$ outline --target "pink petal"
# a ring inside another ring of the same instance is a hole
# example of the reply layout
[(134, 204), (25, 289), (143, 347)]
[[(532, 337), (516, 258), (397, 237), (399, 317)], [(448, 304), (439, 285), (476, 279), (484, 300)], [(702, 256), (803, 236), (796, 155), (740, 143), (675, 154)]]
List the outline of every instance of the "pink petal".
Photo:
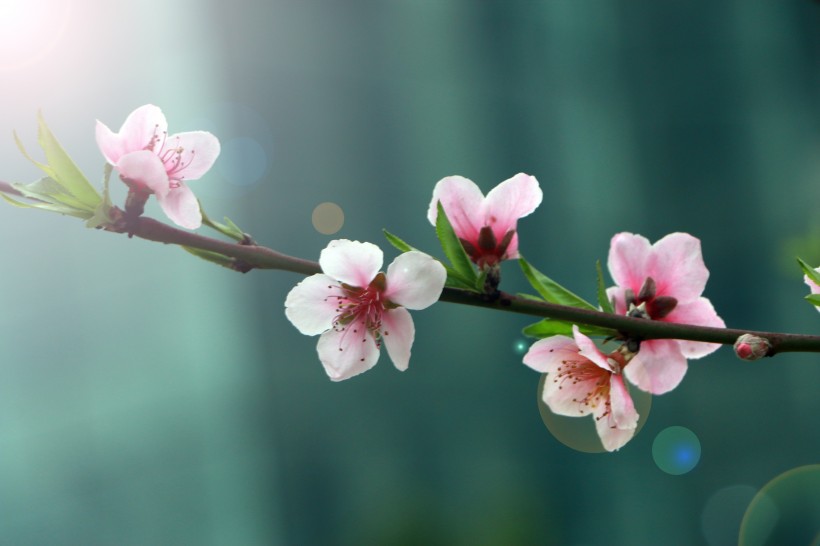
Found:
[(639, 353), (624, 367), (624, 373), (631, 382), (643, 390), (655, 394), (662, 394), (673, 389), (679, 384), (686, 372), (687, 362), (676, 340), (661, 339), (641, 341)]
[[(341, 381), (367, 371), (375, 365), (379, 356), (379, 351), (375, 341), (372, 336), (367, 330), (365, 325), (363, 321), (356, 323), (351, 323), (343, 332), (331, 329), (321, 335), (317, 344), (317, 352), (328, 376), (334, 381)], [(366, 334), (353, 334), (353, 328)]]
[(598, 389), (597, 383), (603, 380), (608, 380), (608, 372), (602, 370), (596, 365), (576, 353), (575, 357), (561, 363), (565, 366), (574, 366), (576, 370), (583, 369), (588, 380), (577, 381), (572, 378), (560, 377), (558, 371), (548, 373), (544, 385), (543, 399), (552, 412), (558, 415), (577, 417), (589, 414), (600, 406), (604, 405), (604, 400), (598, 399), (590, 401), (589, 396)]
[(679, 304), (688, 302), (697, 298), (702, 294), (709, 276), (702, 257), (700, 240), (686, 233), (674, 233), (666, 236), (654, 244), (651, 255), (647, 264), (647, 275), (652, 277), (657, 284), (657, 296), (671, 296), (676, 298)]
[(606, 289), (607, 298), (612, 302), (614, 298), (614, 308), (615, 314), (624, 315), (626, 314), (627, 310), (625, 302), (625, 289), (619, 286), (615, 286)]
[[(700, 297), (692, 302), (677, 305), (673, 311), (662, 321), (713, 327), (725, 328), (725, 323), (717, 314), (708, 298)], [(687, 358), (700, 358), (716, 351), (722, 345), (714, 343), (699, 342), (684, 340), (678, 340), (682, 354)]]
[[(541, 203), (543, 194), (535, 177), (520, 173), (499, 184), (489, 192), (484, 203), (484, 224), (491, 226), (496, 237), (499, 242), (510, 229), (515, 229), (518, 219), (531, 214)], [(508, 254), (517, 256), (517, 241), (514, 246), (512, 242)]]
[[(810, 289), (811, 294), (816, 294), (820, 293), (820, 287), (806, 275), (804, 275), (804, 282)], [(820, 273), (820, 266), (814, 270)], [(820, 311), (820, 307), (818, 307), (819, 312)]]
[(411, 251), (399, 255), (389, 266), (386, 273), (387, 286), (383, 296), (390, 301), (410, 309), (419, 310), (428, 307), (439, 300), (446, 278), (446, 271), (442, 264), (425, 254), (417, 251)]
[(617, 427), (614, 421), (612, 414), (606, 416), (595, 420), (596, 430), (604, 448), (610, 452), (618, 450), (634, 437), (635, 432), (635, 428), (622, 429)]
[(470, 180), (460, 176), (451, 176), (442, 179), (435, 186), (432, 199), (428, 209), (428, 219), (435, 227), (437, 216), (437, 204), (440, 200), (444, 210), (457, 236), (477, 245), (478, 232), (483, 225), (482, 209), (484, 197), (477, 185)]
[(415, 331), (413, 320), (406, 308), (396, 308), (382, 313), (382, 340), (393, 363), (398, 370), (404, 371), (408, 368)]
[(523, 363), (538, 372), (556, 372), (558, 368), (563, 366), (564, 361), (578, 359), (578, 348), (573, 339), (560, 335), (550, 337), (536, 341), (529, 349), (523, 358)]
[(608, 361), (606, 356), (602, 353), (591, 339), (585, 335), (581, 333), (577, 325), (573, 325), (572, 329), (574, 338), (579, 350), (579, 354), (607, 372), (613, 372), (612, 368)]
[(119, 160), (117, 167), (121, 177), (129, 186), (159, 195), (166, 195), (170, 190), (170, 184), (162, 161), (152, 151), (142, 150), (125, 154)]
[(330, 329), (333, 321), (337, 314), (337, 299), (331, 296), (342, 293), (337, 281), (324, 274), (314, 274), (298, 283), (287, 295), (285, 303), (285, 314), (288, 319), (303, 335), (318, 335)]
[(610, 409), (612, 416), (614, 422), (619, 429), (636, 429), (639, 416), (635, 409), (634, 404), (621, 375), (613, 374), (610, 381)]
[(615, 235), (612, 239), (608, 259), (608, 267), (611, 275), (616, 284), (621, 287), (631, 289), (637, 294), (642, 286), (647, 276), (647, 265), (651, 252), (651, 246), (648, 240), (642, 236), (624, 232)]
[(189, 229), (198, 229), (201, 225), (202, 217), (198, 201), (193, 193), (181, 180), (176, 187), (170, 189), (168, 193), (164, 195), (157, 193), (157, 200), (164, 213), (175, 223), (180, 226)]
[(371, 243), (341, 239), (331, 241), (328, 245), (320, 254), (319, 263), (323, 272), (331, 277), (349, 285), (361, 288), (366, 288), (378, 273), (383, 263), (383, 253), (380, 248)]
[(161, 140), (167, 131), (167, 122), (162, 112), (158, 107), (149, 104), (138, 108), (129, 115), (121, 127), (119, 133), (114, 133), (105, 125), (98, 121), (96, 127), (96, 137), (98, 145), (107, 161), (113, 165), (118, 165), (120, 159), (123, 155), (148, 148), (156, 135)]
[(168, 137), (165, 148), (182, 148), (182, 161), (186, 166), (177, 173), (181, 176), (174, 178), (188, 180), (194, 180), (199, 178), (211, 168), (220, 152), (220, 144), (218, 140), (213, 134), (203, 131), (195, 131), (179, 133)]

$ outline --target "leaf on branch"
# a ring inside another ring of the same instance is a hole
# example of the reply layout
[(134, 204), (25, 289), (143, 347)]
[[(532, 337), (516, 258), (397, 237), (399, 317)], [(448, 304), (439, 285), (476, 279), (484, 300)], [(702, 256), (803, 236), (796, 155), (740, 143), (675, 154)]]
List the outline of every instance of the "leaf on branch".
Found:
[(406, 252), (414, 250), (418, 250), (414, 247), (413, 247), (401, 239), (397, 236), (389, 232), (385, 229), (382, 229), (383, 232), (388, 242), (393, 246), (402, 252)]
[(216, 252), (200, 249), (188, 246), (181, 245), (179, 246), (191, 254), (205, 260), (233, 270), (234, 268), (235, 259)]
[[(545, 318), (524, 328), (521, 332), (526, 336), (540, 339), (556, 335), (563, 335), (571, 337), (573, 334), (572, 327), (575, 323), (567, 321)], [(613, 330), (596, 326), (577, 324), (579, 330), (586, 335), (608, 337), (617, 335), (617, 332)]]
[(584, 309), (598, 311), (598, 308), (559, 284), (537, 270), (522, 257), (518, 261), (525, 276), (533, 287), (541, 296), (545, 300), (551, 303)]
[(86, 210), (64, 202), (66, 195), (62, 187), (49, 177), (44, 177), (30, 184), (13, 183), (12, 186), (24, 196), (35, 201), (30, 203), (19, 201), (3, 193), (0, 194), (8, 203), (21, 208), (35, 208), (86, 219), (90, 218), (93, 214)]
[(202, 223), (207, 226), (238, 242), (242, 242), (246, 240), (246, 233), (227, 217), (223, 217), (224, 224), (215, 221), (208, 217), (200, 203), (200, 211), (202, 215)]
[(820, 306), (820, 294), (813, 294), (805, 296), (805, 299), (810, 303), (816, 306)]
[(103, 181), (103, 193), (102, 200), (96, 208), (92, 217), (87, 220), (86, 226), (90, 228), (96, 228), (100, 226), (111, 224), (113, 221), (109, 213), (113, 206), (110, 198), (109, 187), (110, 177), (113, 171), (113, 166), (107, 163), (104, 168)]
[(818, 272), (799, 257), (798, 256), (797, 260), (801, 268), (807, 277), (815, 283), (815, 284), (820, 285), (820, 272)]
[[(438, 213), (436, 221), (436, 232), (441, 244), (445, 255), (452, 265), (453, 270), (460, 280), (465, 282), (469, 286), (474, 287), (477, 281), (478, 277), (471, 261), (454, 231), (439, 201), (438, 206)], [(450, 271), (448, 268), (448, 276), (450, 276)]]
[(596, 260), (597, 282), (597, 294), (598, 302), (601, 308), (601, 310), (607, 313), (614, 313), (612, 302), (608, 299), (604, 282), (602, 269), (600, 260)]

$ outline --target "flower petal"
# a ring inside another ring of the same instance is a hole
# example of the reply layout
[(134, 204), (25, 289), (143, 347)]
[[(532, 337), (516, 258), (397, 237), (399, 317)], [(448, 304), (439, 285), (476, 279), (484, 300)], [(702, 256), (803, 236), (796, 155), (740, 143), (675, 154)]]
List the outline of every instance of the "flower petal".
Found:
[(635, 428), (624, 429), (618, 428), (611, 413), (600, 418), (596, 414), (595, 424), (596, 430), (604, 448), (610, 452), (618, 450), (634, 437), (635, 432)]
[(337, 300), (333, 295), (339, 292), (338, 281), (324, 274), (314, 274), (298, 283), (287, 295), (285, 303), (285, 314), (288, 319), (303, 335), (318, 335), (330, 329), (337, 312)]
[(653, 245), (652, 252), (646, 266), (647, 276), (651, 276), (656, 282), (658, 296), (671, 296), (676, 298), (679, 304), (691, 301), (699, 297), (704, 290), (709, 274), (702, 257), (700, 240), (686, 233), (674, 233), (666, 236)]
[[(516, 229), (517, 220), (530, 214), (540, 205), (543, 198), (543, 193), (536, 178), (523, 173), (519, 173), (513, 177), (499, 184), (489, 192), (484, 202), (484, 225), (490, 225), (498, 241), (502, 239), (509, 230)], [(507, 256), (513, 258), (517, 257), (517, 235), (507, 248)]]
[(616, 424), (617, 428), (627, 430), (636, 428), (638, 423), (639, 415), (635, 409), (634, 404), (621, 375), (613, 374), (610, 380), (610, 409), (614, 423)]
[(642, 236), (623, 232), (617, 234), (612, 238), (607, 265), (613, 279), (618, 286), (627, 289), (632, 289), (637, 295), (647, 276), (647, 265), (651, 252), (651, 246), (648, 240)]
[[(368, 370), (374, 366), (378, 360), (379, 350), (374, 339), (367, 329), (363, 321), (349, 324), (347, 328), (341, 331), (331, 329), (321, 335), (317, 344), (317, 352), (328, 376), (334, 381), (340, 381), (355, 376)], [(365, 333), (364, 335), (353, 334), (352, 328)]]
[(627, 311), (625, 300), (625, 289), (619, 286), (614, 286), (606, 289), (607, 298), (611, 301), (614, 301), (614, 310), (615, 314), (624, 315)]
[(585, 335), (581, 333), (577, 325), (573, 325), (572, 329), (574, 339), (578, 347), (578, 353), (589, 360), (594, 364), (608, 372), (613, 372), (612, 368), (608, 361), (606, 356), (602, 353), (591, 339)]
[(483, 225), (482, 209), (484, 201), (484, 196), (476, 184), (470, 180), (460, 176), (450, 176), (442, 179), (435, 186), (432, 199), (428, 209), (428, 219), (435, 227), (437, 216), (437, 204), (439, 200), (457, 236), (472, 243), (477, 245), (478, 233)]
[(140, 107), (130, 113), (121, 127), (119, 133), (114, 133), (105, 125), (97, 120), (96, 133), (97, 143), (107, 161), (113, 165), (117, 165), (122, 156), (131, 152), (147, 149), (151, 144), (155, 136), (160, 138), (160, 144), (167, 131), (167, 122), (160, 108), (149, 104)]
[(170, 190), (170, 184), (162, 161), (152, 151), (142, 150), (125, 154), (119, 160), (117, 167), (121, 178), (130, 187), (143, 191), (154, 193), (158, 196), (167, 194)]
[(371, 243), (341, 239), (331, 241), (328, 245), (320, 254), (319, 263), (323, 272), (331, 277), (349, 285), (361, 288), (366, 288), (378, 273), (383, 263), (383, 252), (379, 247)]
[(397, 369), (404, 372), (408, 368), (415, 331), (413, 320), (407, 309), (401, 308), (385, 311), (382, 315), (382, 340), (391, 359)]
[(173, 222), (182, 227), (189, 229), (196, 229), (201, 226), (202, 218), (199, 203), (192, 191), (183, 182), (179, 181), (177, 186), (171, 189), (168, 193), (164, 195), (157, 193), (157, 199), (159, 204), (163, 211)]
[(446, 271), (440, 262), (423, 253), (415, 251), (409, 251), (398, 256), (388, 267), (386, 275), (387, 286), (383, 296), (392, 302), (403, 306), (409, 309), (419, 310), (428, 307), (439, 300), (446, 278)]
[(584, 376), (585, 380), (579, 380), (565, 376), (559, 371), (549, 373), (545, 380), (542, 398), (552, 412), (558, 415), (577, 417), (589, 414), (606, 402), (599, 397), (589, 400), (591, 393), (598, 391), (598, 382), (608, 380), (609, 373), (603, 370), (585, 358), (576, 353), (574, 358), (563, 361), (562, 372), (565, 367), (572, 367), (577, 375)]
[(531, 346), (523, 358), (523, 363), (538, 372), (557, 372), (557, 369), (563, 365), (564, 361), (578, 358), (578, 348), (573, 339), (562, 335), (558, 335), (538, 340)]
[(166, 147), (182, 148), (181, 162), (186, 166), (179, 170), (177, 179), (192, 180), (198, 179), (211, 168), (220, 152), (220, 142), (211, 132), (201, 131), (179, 133), (168, 137)]
[[(669, 315), (662, 320), (668, 322), (725, 328), (725, 323), (717, 314), (708, 298), (701, 297), (683, 305), (678, 304)], [(712, 353), (720, 348), (721, 344), (682, 340), (678, 340), (682, 354), (687, 358), (700, 358)]]
[(687, 362), (680, 349), (678, 341), (666, 339), (641, 341), (639, 353), (624, 367), (624, 373), (631, 382), (643, 390), (655, 394), (662, 394), (673, 389), (679, 384), (686, 372)]
[[(804, 275), (804, 282), (810, 289), (811, 294), (816, 294), (820, 293), (820, 285), (817, 284), (808, 277), (808, 275)], [(814, 270), (820, 273), (820, 266)], [(819, 312), (820, 311), (820, 307), (818, 307)]]

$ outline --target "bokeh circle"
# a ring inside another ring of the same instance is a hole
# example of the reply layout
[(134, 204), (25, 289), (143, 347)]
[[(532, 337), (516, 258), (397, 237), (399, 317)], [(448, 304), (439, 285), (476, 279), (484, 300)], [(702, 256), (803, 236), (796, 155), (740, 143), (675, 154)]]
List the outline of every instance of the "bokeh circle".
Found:
[(740, 527), (739, 546), (767, 546), (799, 544), (813, 546), (820, 546), (820, 464), (813, 464), (792, 469), (778, 476), (765, 485), (752, 500), (747, 509)]
[(653, 443), (652, 450), (653, 459), (658, 467), (664, 472), (671, 475), (680, 475), (690, 472), (699, 462), (701, 455), (701, 445), (697, 436), (690, 429), (680, 426), (670, 426), (661, 431), (656, 437)]
[(344, 212), (340, 206), (331, 202), (324, 202), (315, 207), (312, 214), (312, 223), (315, 229), (320, 233), (328, 235), (337, 233), (342, 227), (344, 223)]

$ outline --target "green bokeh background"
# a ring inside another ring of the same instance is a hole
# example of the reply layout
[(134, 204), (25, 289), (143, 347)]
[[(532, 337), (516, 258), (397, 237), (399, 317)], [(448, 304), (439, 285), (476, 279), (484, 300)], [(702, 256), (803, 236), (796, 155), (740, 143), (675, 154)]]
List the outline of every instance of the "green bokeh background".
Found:
[[(680, 2), (564, 0), (482, 2), (437, 0), (224, 2), (63, 0), (38, 16), (44, 24), (69, 7), (65, 24), (52, 25), (57, 44), (23, 67), (0, 68), (2, 180), (30, 182), (38, 174), (13, 147), (12, 128), (34, 149), (37, 108), (81, 167), (96, 181), (103, 164), (92, 135), (96, 118), (116, 129), (134, 107), (155, 102), (167, 113), (171, 132), (208, 128), (222, 139), (225, 152), (211, 174), (191, 184), (211, 217), (229, 216), (265, 246), (314, 260), (332, 237), (373, 241), (387, 250), (382, 227), (435, 254), (435, 236), (425, 217), (434, 182), (452, 173), (470, 177), (485, 191), (522, 170), (539, 178), (545, 201), (534, 215), (520, 222), (521, 250), (538, 268), (582, 295), (594, 299), (594, 262), (605, 258), (613, 233), (630, 230), (654, 240), (678, 230), (700, 237), (711, 276), (706, 293), (729, 326), (817, 333), (820, 315), (801, 299), (806, 292), (794, 255), (820, 265), (820, 4), (808, 0), (787, 2), (700, 1)], [(0, 298), (0, 544), (317, 544), (540, 544), (577, 546), (733, 544), (748, 495), (788, 469), (820, 462), (818, 357), (788, 354), (760, 362), (740, 362), (727, 348), (691, 366), (680, 388), (653, 400), (651, 416), (639, 436), (614, 455), (572, 451), (552, 437), (541, 422), (534, 395), (539, 378), (513, 349), (527, 318), (442, 303), (415, 315), (417, 334), (409, 371), (399, 374), (384, 355), (374, 370), (339, 385), (329, 382), (315, 354), (315, 339), (299, 335), (283, 316), (283, 300), (300, 276), (282, 272), (232, 273), (162, 245), (86, 229), (74, 219), (4, 206), (0, 215), (4, 289)], [(685, 426), (701, 439), (702, 460), (688, 475), (667, 476), (652, 461), (652, 440), (672, 425)], [(346, 222), (336, 236), (321, 235), (311, 225), (312, 208), (328, 200), (344, 209)], [(524, 289), (514, 263), (503, 269), (505, 288)], [(41, 40), (17, 52), (23, 60)]]

